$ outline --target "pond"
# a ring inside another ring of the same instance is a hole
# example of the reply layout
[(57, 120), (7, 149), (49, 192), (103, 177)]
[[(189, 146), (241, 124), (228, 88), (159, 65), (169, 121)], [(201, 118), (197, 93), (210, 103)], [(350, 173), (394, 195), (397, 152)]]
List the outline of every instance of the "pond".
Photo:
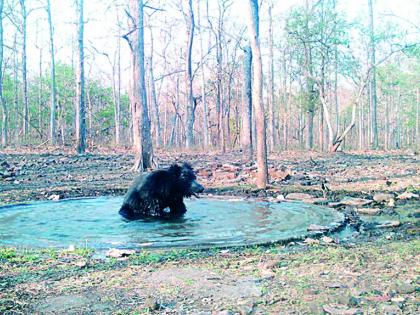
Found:
[(30, 204), (0, 207), (0, 245), (31, 247), (51, 247), (64, 248), (71, 245), (102, 249), (114, 247), (120, 248), (157, 247), (201, 247), (247, 245), (282, 241), (308, 235), (307, 227), (312, 224), (337, 226), (343, 219), (341, 214), (329, 208), (297, 202), (272, 203), (252, 200), (225, 200), (209, 198), (185, 200), (188, 211), (183, 218), (172, 220), (147, 219), (128, 222), (117, 213), (122, 202), (123, 197), (99, 197), (90, 198), (71, 199), (59, 201), (34, 202)]

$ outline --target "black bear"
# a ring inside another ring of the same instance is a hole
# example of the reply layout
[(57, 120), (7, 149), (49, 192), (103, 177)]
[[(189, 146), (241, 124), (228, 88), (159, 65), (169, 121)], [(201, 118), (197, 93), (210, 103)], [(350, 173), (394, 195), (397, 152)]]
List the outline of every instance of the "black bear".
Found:
[[(183, 202), (184, 197), (196, 196), (204, 190), (203, 186), (198, 183), (193, 169), (187, 162), (180, 166), (175, 164), (165, 169), (156, 170), (150, 173), (140, 175), (136, 178), (126, 194), (123, 204), (119, 212), (122, 216), (130, 220), (148, 217), (173, 218), (180, 217), (186, 212), (186, 208)], [(164, 210), (169, 207), (169, 211)]]

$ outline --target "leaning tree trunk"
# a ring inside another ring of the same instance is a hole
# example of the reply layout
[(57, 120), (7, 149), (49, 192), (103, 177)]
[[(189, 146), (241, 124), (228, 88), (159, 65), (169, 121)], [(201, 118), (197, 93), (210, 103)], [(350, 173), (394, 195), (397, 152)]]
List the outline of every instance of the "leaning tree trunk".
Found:
[(189, 0), (188, 10), (189, 14), (189, 24), (187, 27), (188, 40), (186, 58), (186, 63), (187, 85), (187, 118), (186, 141), (186, 147), (191, 148), (194, 143), (193, 135), (194, 123), (194, 110), (193, 87), (193, 81), (191, 61), (192, 57), (192, 48), (194, 36), (194, 17), (192, 5), (192, 0)]
[(50, 118), (50, 141), (52, 145), (56, 145), (56, 89), (55, 66), (55, 55), (54, 50), (53, 31), (53, 27), (51, 13), (51, 7), (50, 0), (47, 0), (47, 10), (49, 29), (50, 44), (51, 64), (51, 83)]
[(4, 147), (7, 145), (7, 109), (5, 101), (3, 94), (3, 22), (3, 13), (4, 1), (0, 0), (0, 99), (2, 110), (2, 118), (1, 141), (1, 146)]
[(78, 12), (79, 16), (78, 23), (78, 53), (77, 76), (77, 83), (76, 100), (77, 104), (76, 117), (76, 149), (78, 154), (84, 154), (86, 147), (86, 131), (85, 108), (85, 96), (84, 63), (84, 41), (83, 43), (84, 35), (83, 6), (83, 0), (78, 0)]
[(258, 0), (249, 0), (249, 5), (248, 28), (253, 58), (253, 67), (254, 77), (252, 89), (252, 101), (255, 109), (257, 136), (257, 165), (258, 169), (257, 180), (257, 186), (261, 189), (266, 189), (268, 177), (267, 166), (267, 156), (266, 133), (265, 115), (262, 97), (262, 88), (263, 84), (262, 71), (262, 64), (259, 37), (259, 15)]
[(251, 70), (252, 64), (252, 56), (251, 47), (247, 46), (244, 49), (243, 72), (243, 81), (242, 104), (242, 128), (241, 143), (243, 152), (243, 156), (246, 160), (251, 161), (253, 157), (252, 136), (252, 123), (251, 119), (252, 115), (252, 80), (251, 76), (252, 72)]

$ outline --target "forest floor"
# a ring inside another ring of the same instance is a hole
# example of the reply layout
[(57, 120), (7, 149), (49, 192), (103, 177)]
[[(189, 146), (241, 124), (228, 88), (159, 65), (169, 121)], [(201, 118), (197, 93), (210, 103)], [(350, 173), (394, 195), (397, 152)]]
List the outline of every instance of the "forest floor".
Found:
[[(298, 152), (287, 152), (269, 155), (270, 187), (265, 192), (254, 187), (255, 164), (242, 162), (241, 152), (217, 153), (158, 153), (158, 165), (165, 166), (175, 161), (189, 161), (197, 171), (199, 180), (206, 188), (206, 194), (256, 197), (270, 200), (299, 199), (308, 202), (328, 204), (350, 214), (350, 221), (359, 221), (358, 214), (370, 222), (379, 222), (374, 227), (361, 221), (362, 227), (350, 241), (342, 241), (335, 235), (288, 244), (228, 249), (194, 250), (144, 250), (125, 258), (99, 258), (89, 249), (62, 250), (44, 249), (40, 250), (0, 247), (0, 314), (38, 313), (43, 314), (77, 314), (100, 313), (125, 314), (155, 313), (172, 314), (418, 314), (420, 305), (418, 269), (420, 265), (419, 217), (420, 159), (417, 154), (397, 152), (388, 153), (380, 152), (339, 153), (332, 155)], [(125, 152), (76, 156), (69, 153), (32, 152), (0, 152), (0, 205), (36, 200), (103, 195), (124, 195), (135, 174), (130, 170), (134, 158)]]

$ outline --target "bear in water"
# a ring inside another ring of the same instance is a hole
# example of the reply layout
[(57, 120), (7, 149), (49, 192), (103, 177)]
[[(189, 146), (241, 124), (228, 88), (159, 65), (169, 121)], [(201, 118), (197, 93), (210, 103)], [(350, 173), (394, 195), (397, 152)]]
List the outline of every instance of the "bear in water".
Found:
[[(174, 218), (182, 216), (187, 210), (182, 198), (194, 196), (204, 191), (204, 187), (198, 183), (193, 169), (187, 162), (180, 166), (176, 164), (171, 165), (169, 168), (157, 170), (152, 172), (143, 174), (137, 177), (132, 184), (127, 193), (119, 213), (124, 217), (131, 220), (147, 217)], [(169, 211), (164, 210), (169, 207)]]

